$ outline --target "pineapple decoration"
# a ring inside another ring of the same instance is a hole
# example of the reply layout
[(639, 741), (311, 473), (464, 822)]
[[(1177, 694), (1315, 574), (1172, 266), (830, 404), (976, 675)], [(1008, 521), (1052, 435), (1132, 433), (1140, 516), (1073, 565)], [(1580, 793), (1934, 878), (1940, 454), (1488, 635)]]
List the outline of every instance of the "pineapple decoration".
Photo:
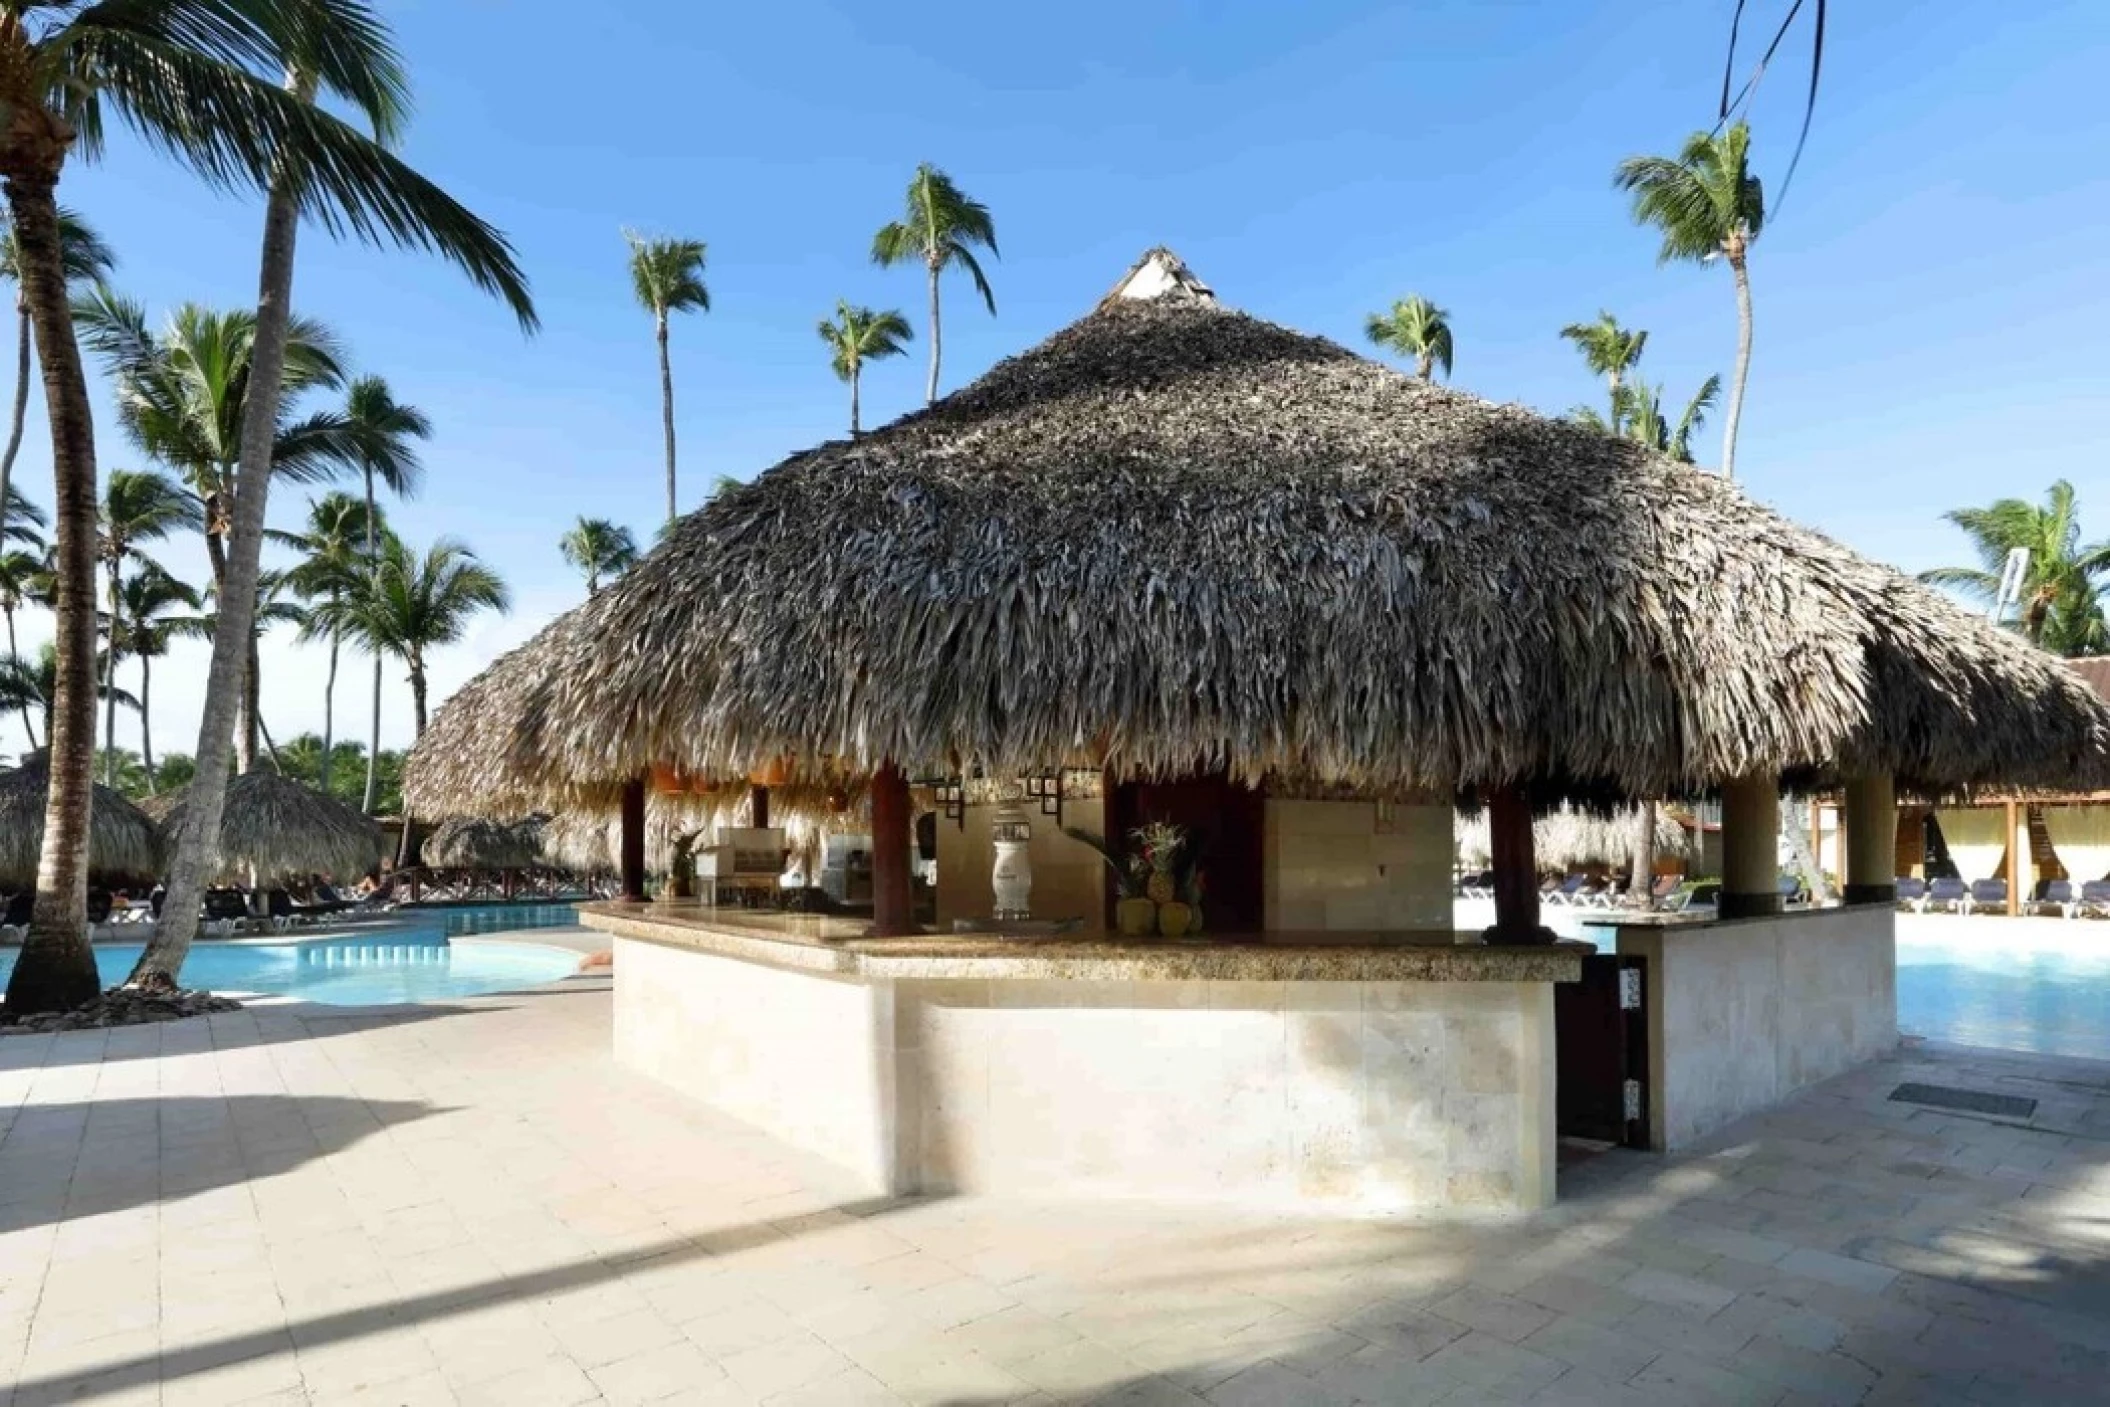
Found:
[(1178, 861), (1186, 842), (1185, 829), (1169, 822), (1157, 821), (1144, 824), (1132, 832), (1147, 872), (1144, 894), (1156, 907), (1157, 927), (1160, 935), (1172, 938), (1183, 936), (1191, 927), (1194, 915), (1191, 906), (1182, 900)]

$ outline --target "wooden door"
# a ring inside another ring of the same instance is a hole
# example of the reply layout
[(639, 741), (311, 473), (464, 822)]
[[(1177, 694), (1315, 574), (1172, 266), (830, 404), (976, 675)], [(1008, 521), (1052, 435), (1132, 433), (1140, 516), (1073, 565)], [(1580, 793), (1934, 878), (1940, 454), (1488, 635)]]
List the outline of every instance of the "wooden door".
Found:
[(1556, 1044), (1556, 1120), (1558, 1135), (1644, 1148), (1649, 1146), (1647, 1074), (1648, 1070), (1645, 969), (1640, 958), (1598, 954), (1584, 957), (1582, 981), (1555, 986)]

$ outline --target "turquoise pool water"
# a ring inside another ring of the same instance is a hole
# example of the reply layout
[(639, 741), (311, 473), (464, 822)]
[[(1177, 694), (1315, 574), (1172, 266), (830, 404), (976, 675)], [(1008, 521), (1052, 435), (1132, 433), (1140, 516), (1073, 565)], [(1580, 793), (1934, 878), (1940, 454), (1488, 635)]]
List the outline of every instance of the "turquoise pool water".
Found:
[[(490, 906), (482, 908), (406, 912), (402, 928), (356, 935), (249, 942), (201, 942), (192, 949), (181, 975), (185, 986), (289, 996), (322, 1004), (351, 1006), (442, 1001), (534, 987), (562, 979), (578, 970), (578, 953), (530, 944), (483, 941), (454, 945), (450, 937), (565, 925), (575, 918), (569, 906)], [(142, 951), (141, 944), (97, 944), (97, 967), (106, 986), (123, 981)], [(0, 987), (12, 971), (16, 950), (0, 948)]]
[(1903, 1033), (1949, 1042), (2110, 1060), (2110, 923), (1986, 919), (1983, 932), (1956, 933), (1932, 941), (1900, 935), (1897, 945), (1897, 993), (1899, 1024)]

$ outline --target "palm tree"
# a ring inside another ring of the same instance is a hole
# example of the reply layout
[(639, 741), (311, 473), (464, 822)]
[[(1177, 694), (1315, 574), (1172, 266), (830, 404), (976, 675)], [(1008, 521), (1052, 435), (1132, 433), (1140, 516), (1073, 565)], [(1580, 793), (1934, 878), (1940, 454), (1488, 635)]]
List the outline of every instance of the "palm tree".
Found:
[(1711, 375), (1686, 404), (1674, 427), (1663, 414), (1662, 387), (1639, 382), (1623, 385), (1615, 402), (1615, 414), (1624, 427), (1623, 436), (1686, 464), (1695, 462), (1691, 442), (1719, 397), (1721, 382), (1719, 375)]
[[(114, 470), (109, 475), (100, 511), (100, 551), (107, 573), (109, 613), (104, 689), (111, 687), (125, 640), (123, 579), (126, 567), (135, 561), (154, 566), (139, 550), (142, 544), (165, 540), (173, 530), (203, 526), (203, 513), (196, 499), (168, 477), (154, 472)], [(106, 698), (104, 742), (105, 766), (104, 785), (114, 785), (114, 765), (116, 705), (114, 696)]]
[[(377, 480), (399, 499), (414, 497), (421, 483), (423, 468), (415, 442), (431, 438), (432, 424), (425, 414), (413, 405), (397, 401), (383, 378), (369, 375), (354, 380), (348, 394), (345, 415), (349, 425), (356, 463), (364, 478), (366, 521), (365, 557), (369, 565), (378, 561), (383, 519), (376, 500)], [(364, 760), (363, 810), (370, 815), (376, 812), (379, 744), (383, 690), (383, 661), (378, 655), (372, 660), (370, 742)]]
[[(55, 645), (47, 643), (40, 646), (36, 655), (28, 660), (13, 654), (0, 663), (0, 711), (36, 709), (44, 720), (45, 734), (49, 737), (60, 675), (59, 651)], [(139, 700), (124, 689), (107, 687), (97, 683), (97, 701), (110, 696), (121, 707), (137, 711), (140, 707)]]
[[(36, 581), (44, 566), (42, 555), (18, 549), (0, 550), (0, 614), (4, 614), (7, 634), (8, 657), (15, 659), (20, 653), (16, 629), (16, 613), (31, 597)], [(29, 707), (21, 707), (20, 712), (30, 746), (33, 750), (40, 746)]]
[(1596, 322), (1570, 324), (1561, 329), (1560, 336), (1574, 344), (1592, 373), (1606, 377), (1609, 389), (1610, 420), (1608, 426), (1612, 433), (1618, 433), (1622, 411), (1620, 398), (1624, 375), (1637, 364), (1644, 351), (1648, 335), (1646, 330), (1626, 330), (1610, 312), (1601, 310)]
[[(335, 492), (311, 503), (305, 533), (273, 536), (304, 554), (302, 561), (288, 573), (291, 590), (310, 603), (340, 599), (370, 577), (372, 568), (366, 544), (374, 539), (376, 525), (367, 504), (356, 496)], [(334, 697), (342, 640), (340, 632), (328, 632), (328, 664), (325, 689), (324, 730), (320, 740), (320, 787), (328, 792), (334, 748)]]
[(2019, 629), (2029, 640), (2057, 654), (2074, 656), (2110, 651), (2110, 625), (2105, 625), (2104, 590), (2110, 579), (2110, 540), (2083, 544), (2075, 489), (2067, 480), (2052, 483), (2041, 506), (2013, 498), (1998, 500), (1986, 507), (1953, 510), (1943, 516), (1967, 534), (1980, 566), (1941, 568), (1921, 573), (1920, 579), (1994, 605), (2010, 554), (2019, 548), (2030, 554), (2021, 585)]
[(1740, 118), (1717, 134), (1695, 132), (1675, 158), (1635, 157), (1619, 163), (1614, 185), (1632, 194), (1634, 220), (1657, 228), (1663, 234), (1658, 262), (1726, 260), (1733, 274), (1739, 315), (1738, 351), (1725, 425), (1723, 474), (1733, 480), (1736, 443), (1748, 374), (1752, 337), (1752, 316), (1747, 264), (1749, 248), (1762, 231), (1765, 208), (1761, 180), (1749, 171), (1749, 126)]
[(627, 229), (623, 235), (630, 249), (629, 268), (636, 300), (654, 319), (660, 369), (668, 522), (677, 518), (676, 444), (673, 383), (669, 350), (669, 317), (673, 312), (710, 311), (709, 291), (702, 276), (707, 252), (704, 241), (672, 238), (647, 238)]
[[(293, 599), (292, 572), (280, 569), (259, 570), (251, 615), (251, 639), (248, 651), (249, 664), (242, 677), (246, 696), (242, 708), (243, 723), (256, 731), (260, 747), (259, 760), (268, 759), (274, 770), (283, 771), (261, 709), (261, 674), (259, 664), (259, 646), (262, 638), (275, 627), (288, 626), (305, 630), (311, 612)], [(208, 588), (204, 595), (208, 608), (202, 618), (204, 639), (214, 639), (222, 616), (219, 603), (225, 598), (218, 588)]]
[(864, 362), (905, 355), (913, 333), (905, 318), (896, 310), (876, 311), (839, 300), (835, 320), (822, 320), (818, 325), (818, 335), (831, 351), (831, 366), (838, 378), (850, 386), (850, 432), (853, 439), (860, 434), (860, 383)]
[(416, 733), (421, 737), (427, 722), (427, 663), (430, 650), (459, 641), (475, 614), (487, 610), (503, 612), (510, 608), (510, 593), (501, 578), (461, 543), (442, 537), (421, 556), (392, 536), (385, 540), (377, 570), (367, 590), (334, 603), (322, 603), (311, 615), (309, 631), (338, 631), (371, 652), (396, 658), (405, 665), (412, 690)]
[(581, 516), (559, 541), (560, 550), (566, 563), (586, 576), (589, 597), (596, 595), (602, 576), (618, 576), (636, 563), (640, 551), (630, 530), (605, 519), (591, 519)]
[[(224, 590), (229, 578), (244, 417), (252, 377), (259, 322), (249, 311), (218, 312), (189, 303), (173, 310), (159, 335), (148, 331), (144, 307), (100, 285), (75, 300), (75, 314), (87, 345), (104, 359), (117, 379), (119, 424), (137, 447), (178, 471), (203, 507), (207, 554), (215, 588)], [(349, 412), (320, 411), (294, 421), (282, 415), (273, 443), (272, 474), (308, 484), (331, 476), (358, 462), (364, 438)], [(344, 352), (333, 332), (311, 319), (292, 318), (285, 337), (281, 384), (288, 396), (342, 386)], [(254, 766), (259, 725), (246, 708), (255, 691), (238, 679), (236, 750), (239, 771)]]
[(919, 164), (907, 190), (904, 218), (880, 228), (873, 239), (872, 258), (881, 267), (920, 261), (927, 271), (930, 352), (926, 405), (936, 402), (942, 355), (940, 275), (954, 265), (966, 269), (992, 317), (996, 313), (992, 290), (972, 250), (977, 244), (1000, 258), (992, 217), (987, 207), (965, 195), (948, 175), (928, 163)]
[[(107, 127), (121, 120), (215, 187), (268, 191), (256, 379), (244, 467), (258, 492), (237, 504), (229, 608), (208, 679), (199, 767), (210, 777), (227, 745), (261, 533), (297, 218), (304, 212), (334, 231), (437, 250), (532, 320), (524, 282), (503, 239), (388, 151), (406, 101), (401, 68), (382, 23), (363, 0), (159, 0), (152, 4), (109, 0), (95, 4), (12, 5), (0, 29), (0, 170), (17, 245), (20, 283), (42, 363), (56, 487), (59, 686), (36, 914), (6, 995), (13, 1011), (43, 1011), (88, 1000), (98, 986), (84, 921), (94, 722), (96, 459), (91, 411), (68, 301), (56, 195), (68, 154), (95, 159)], [(170, 895), (175, 938), (151, 945), (141, 969), (171, 980), (194, 927), (207, 854), (218, 834), (220, 798), (187, 809)], [(305, 99), (325, 88), (370, 122), (374, 140)], [(289, 73), (289, 90), (276, 87), (263, 73)]]
[(1369, 341), (1402, 357), (1415, 359), (1417, 376), (1427, 382), (1439, 364), (1446, 377), (1451, 375), (1454, 350), (1453, 335), (1447, 312), (1418, 293), (1396, 301), (1386, 312), (1371, 314), (1366, 321), (1365, 332)]
[(147, 793), (158, 791), (151, 737), (151, 667), (153, 660), (165, 657), (174, 638), (203, 638), (209, 623), (200, 614), (204, 602), (200, 591), (149, 561), (125, 580), (122, 589), (124, 631), (121, 638), (123, 651), (139, 661), (141, 687), (138, 694), (141, 729), (141, 752)]
[[(11, 522), (19, 500), (12, 484), (12, 474), (24, 433), (31, 377), (32, 331), (26, 296), (21, 292), (20, 258), (11, 226), (0, 234), (0, 276), (18, 284), (17, 379), (8, 438), (0, 459), (0, 537)], [(118, 261), (113, 249), (75, 212), (61, 207), (57, 213), (61, 264), (67, 282), (91, 283), (106, 279), (114, 270)]]

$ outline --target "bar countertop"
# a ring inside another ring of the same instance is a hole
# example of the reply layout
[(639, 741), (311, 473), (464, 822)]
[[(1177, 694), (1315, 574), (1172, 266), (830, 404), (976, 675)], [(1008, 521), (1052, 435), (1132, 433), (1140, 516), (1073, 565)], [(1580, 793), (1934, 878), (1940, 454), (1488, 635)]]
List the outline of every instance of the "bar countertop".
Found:
[(945, 933), (898, 938), (868, 938), (864, 919), (705, 907), (697, 904), (604, 902), (580, 906), (581, 923), (618, 937), (824, 974), (882, 979), (991, 979), (1456, 982), (1571, 982), (1579, 980), (1587, 944), (1567, 942), (1527, 947), (1487, 946), (1475, 935), (1439, 932), (1210, 934), (1191, 939), (1016, 935), (994, 932)]

